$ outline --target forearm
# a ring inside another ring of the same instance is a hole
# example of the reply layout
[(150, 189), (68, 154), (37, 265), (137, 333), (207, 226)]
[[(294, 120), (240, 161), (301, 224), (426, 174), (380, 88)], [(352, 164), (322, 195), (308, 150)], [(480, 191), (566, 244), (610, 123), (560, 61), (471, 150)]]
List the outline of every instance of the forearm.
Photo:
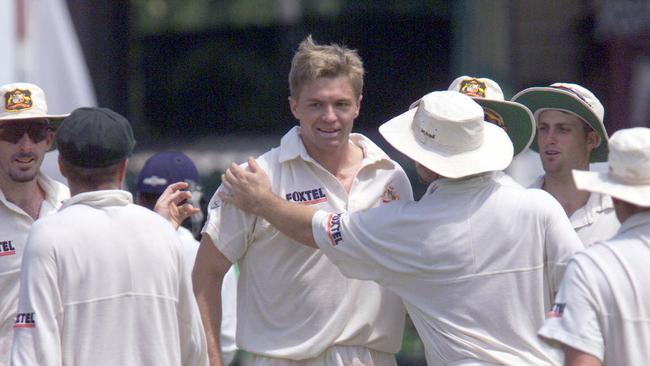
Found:
[(195, 268), (193, 275), (193, 282), (194, 292), (201, 316), (205, 332), (208, 349), (208, 354), (210, 361), (210, 366), (223, 366), (220, 342), (221, 316), (221, 291), (223, 278), (215, 276), (213, 272), (209, 272), (203, 271), (199, 268)]
[(258, 215), (264, 218), (272, 225), (281, 232), (290, 238), (303, 244), (314, 248), (318, 248), (313, 236), (312, 227), (312, 219), (317, 210), (309, 206), (301, 204), (290, 203), (271, 193), (269, 193), (258, 209)]

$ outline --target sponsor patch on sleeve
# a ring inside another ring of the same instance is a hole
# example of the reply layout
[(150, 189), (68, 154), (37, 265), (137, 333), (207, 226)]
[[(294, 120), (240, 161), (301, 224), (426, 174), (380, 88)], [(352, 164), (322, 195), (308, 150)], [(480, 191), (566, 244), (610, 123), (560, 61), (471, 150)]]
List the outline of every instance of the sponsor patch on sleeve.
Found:
[(36, 327), (35, 318), (35, 313), (33, 312), (26, 312), (24, 313), (18, 313), (16, 316), (15, 325), (14, 323), (14, 328), (34, 328)]
[(343, 239), (341, 231), (341, 227), (340, 222), (341, 218), (341, 214), (330, 214), (328, 218), (327, 228), (328, 234), (330, 240), (332, 245), (335, 246), (339, 244)]
[(566, 306), (566, 303), (554, 303), (553, 307), (552, 305), (551, 311), (547, 312), (546, 315), (547, 318), (561, 318), (563, 315), (564, 310)]

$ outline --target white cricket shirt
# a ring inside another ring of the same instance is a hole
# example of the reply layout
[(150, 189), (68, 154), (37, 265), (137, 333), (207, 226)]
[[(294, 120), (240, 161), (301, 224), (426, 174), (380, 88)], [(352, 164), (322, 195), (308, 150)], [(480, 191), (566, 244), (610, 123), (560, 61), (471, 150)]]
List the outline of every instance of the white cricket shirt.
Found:
[[(242, 349), (255, 354), (283, 359), (300, 360), (316, 357), (332, 345), (364, 346), (377, 351), (396, 353), (401, 346), (405, 317), (405, 311), (400, 298), (372, 282), (349, 279), (342, 275), (322, 252), (290, 240), (261, 218), (247, 214), (230, 205), (222, 206), (216, 193), (210, 202), (208, 219), (203, 232), (208, 234), (218, 249), (233, 263), (238, 262), (240, 270), (238, 286), (237, 345)], [(352, 134), (350, 140), (364, 150), (364, 160), (348, 194), (336, 178), (308, 155), (299, 135), (299, 128), (295, 127), (282, 138), (280, 147), (272, 149), (256, 160), (271, 178), (273, 192), (289, 201), (310, 205), (329, 212), (356, 211), (385, 204), (394, 200), (412, 201), (411, 187), (405, 172), (371, 141), (359, 134)]]
[[(599, 241), (607, 240), (615, 235), (620, 226), (620, 223), (617, 218), (614, 209), (613, 202), (610, 196), (596, 192), (592, 192), (586, 204), (574, 212), (569, 219), (572, 225), (585, 246), (588, 247)], [(544, 176), (542, 175), (528, 188), (542, 188), (544, 181)]]
[[(236, 326), (237, 290), (237, 276), (235, 266), (232, 266), (224, 276), (222, 284), (221, 302), (222, 306), (222, 317), (220, 335), (220, 344), (224, 365), (228, 365), (234, 358), (237, 349), (235, 343)], [(178, 226), (177, 233), (183, 245), (183, 255), (188, 273), (190, 279), (200, 243), (195, 239), (190, 230), (182, 226)]]
[(419, 202), (398, 201), (369, 211), (339, 214), (318, 211), (313, 220), (313, 233), (318, 245), (346, 276), (375, 281), (401, 296), (424, 344), (428, 365), (472, 364), (539, 365), (554, 365), (560, 362), (557, 350), (551, 350), (538, 339), (536, 332), (544, 321), (544, 314), (560, 281), (569, 257), (583, 246), (557, 201), (544, 191), (503, 185), (495, 180), (498, 176), (490, 172), (458, 180), (438, 179)]
[(616, 236), (605, 242), (599, 242), (586, 250), (575, 255), (571, 260), (553, 308), (539, 334), (595, 356), (605, 365), (646, 365), (650, 363), (650, 212), (637, 213), (625, 220)]
[[(0, 189), (0, 295), (2, 299), (0, 303), (0, 364), (8, 364), (10, 356), (13, 334), (13, 328), (18, 308), (18, 295), (20, 284), (20, 269), (26, 240), (30, 229), (34, 221), (31, 216), (14, 204), (8, 201)], [(66, 186), (48, 177), (40, 172), (37, 177), (37, 183), (45, 193), (45, 199), (41, 205), (39, 216), (44, 217), (55, 212), (60, 207), (63, 200), (69, 198), (69, 191)]]
[(20, 295), (11, 362), (12, 366), (89, 365), (179, 365), (188, 366), (207, 365), (207, 349), (198, 307), (193, 296), (190, 277), (184, 267), (181, 243), (171, 225), (159, 215), (143, 207), (132, 204), (131, 193), (119, 190), (103, 190), (78, 194), (65, 201), (60, 211), (34, 223), (27, 242), (22, 271)]

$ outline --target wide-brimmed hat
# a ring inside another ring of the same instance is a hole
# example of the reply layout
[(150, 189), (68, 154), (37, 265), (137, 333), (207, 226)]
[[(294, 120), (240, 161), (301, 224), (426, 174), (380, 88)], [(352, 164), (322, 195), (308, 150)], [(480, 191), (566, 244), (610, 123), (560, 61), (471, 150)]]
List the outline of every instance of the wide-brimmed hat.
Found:
[(483, 107), (485, 114), (484, 119), (495, 124), (504, 129), (512, 141), (514, 148), (514, 155), (517, 155), (529, 147), (535, 135), (535, 121), (532, 113), (528, 108), (518, 103), (505, 100), (502, 90), (496, 82), (488, 78), (481, 78), (466, 76), (461, 76), (453, 81), (448, 89), (462, 93), (471, 97), (476, 102)]
[(13, 83), (0, 86), (0, 94), (3, 98), (0, 113), (0, 121), (7, 120), (42, 119), (48, 119), (52, 121), (56, 127), (60, 121), (70, 114), (58, 115), (48, 114), (48, 110), (45, 95), (42, 89), (36, 85), (28, 83)]
[[(591, 152), (590, 162), (601, 162), (607, 160), (608, 146), (608, 136), (604, 126), (604, 107), (594, 94), (587, 89), (577, 84), (565, 83), (555, 83), (548, 87), (534, 87), (526, 89), (516, 94), (511, 100), (524, 105), (531, 110), (537, 121), (540, 113), (546, 110), (560, 110), (569, 113), (578, 117), (590, 126), (597, 133), (600, 138), (600, 143), (598, 147)], [(535, 151), (540, 151), (535, 138), (530, 147)]]
[(609, 143), (609, 157), (608, 161), (609, 171), (604, 173), (596, 172), (573, 170), (573, 177), (578, 189), (602, 193), (639, 206), (650, 207), (650, 129), (643, 127), (632, 128), (620, 130), (613, 134)]
[(468, 96), (452, 91), (436, 91), (426, 95), (411, 105), (408, 111), (381, 125), (378, 130), (390, 144), (408, 157), (443, 177), (458, 178), (484, 172), (505, 169), (511, 162), (513, 155), (513, 145), (504, 130), (493, 124), (484, 121), (482, 108)]

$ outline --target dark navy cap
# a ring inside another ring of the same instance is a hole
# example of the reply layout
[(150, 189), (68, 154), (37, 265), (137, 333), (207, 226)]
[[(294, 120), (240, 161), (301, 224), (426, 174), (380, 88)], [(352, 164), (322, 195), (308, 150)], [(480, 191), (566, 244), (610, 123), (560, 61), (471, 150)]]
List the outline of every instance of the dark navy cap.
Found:
[(127, 119), (121, 115), (107, 108), (97, 108), (86, 107), (77, 109), (64, 119), (57, 131), (55, 137), (59, 153), (64, 160), (72, 165), (84, 168), (101, 168), (116, 164), (127, 158), (132, 153), (135, 143), (132, 129)]
[(168, 185), (174, 183), (182, 181), (189, 183), (191, 189), (199, 183), (199, 174), (195, 165), (188, 156), (180, 152), (167, 151), (158, 153), (148, 159), (139, 174), (136, 189), (138, 193), (150, 193), (159, 194), (163, 192)]

